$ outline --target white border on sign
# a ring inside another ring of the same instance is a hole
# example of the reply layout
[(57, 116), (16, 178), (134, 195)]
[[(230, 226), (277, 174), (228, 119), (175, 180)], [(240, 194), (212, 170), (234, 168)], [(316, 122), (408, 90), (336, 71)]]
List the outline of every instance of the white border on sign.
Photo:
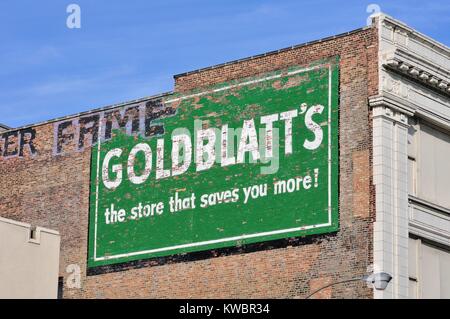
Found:
[[(98, 142), (98, 147), (96, 183), (95, 223), (94, 228), (94, 261), (101, 261), (135, 256), (179, 249), (209, 245), (218, 243), (248, 239), (292, 232), (331, 226), (332, 222), (332, 213), (331, 176), (331, 125), (332, 87), (332, 75), (331, 64), (318, 65), (289, 72), (286, 74), (279, 74), (224, 87), (212, 90), (202, 92), (165, 101), (165, 103), (170, 103), (195, 97), (218, 92), (234, 88), (257, 83), (282, 77), (310, 71), (323, 68), (328, 68), (328, 89), (329, 93), (328, 100), (328, 222), (320, 224), (299, 227), (272, 231), (249, 234), (219, 239), (179, 245), (154, 249), (129, 253), (101, 257), (97, 257), (97, 233), (98, 209), (100, 162), (101, 138)], [(101, 124), (98, 131), (101, 135)]]

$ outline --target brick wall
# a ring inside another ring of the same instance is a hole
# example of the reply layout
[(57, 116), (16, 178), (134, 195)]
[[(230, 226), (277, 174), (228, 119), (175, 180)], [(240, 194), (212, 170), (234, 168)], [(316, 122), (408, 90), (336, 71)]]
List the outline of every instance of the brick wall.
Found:
[[(54, 122), (33, 127), (36, 138), (32, 144), (39, 152), (32, 157), (33, 149), (23, 141), (24, 147), (17, 147), (21, 135), (30, 138), (30, 132), (21, 130), (21, 134), (9, 138), (9, 148), (13, 156), (0, 157), (0, 174), (2, 181), (0, 192), (0, 216), (58, 230), (61, 234), (61, 250), (60, 275), (67, 279), (66, 266), (77, 263), (81, 268), (82, 289), (64, 288), (64, 298), (147, 298), (174, 297), (178, 298), (233, 297), (302, 298), (311, 291), (329, 282), (351, 278), (365, 273), (372, 262), (373, 219), (374, 215), (371, 158), (371, 128), (368, 97), (377, 93), (378, 76), (377, 71), (377, 32), (375, 28), (368, 28), (327, 40), (239, 62), (187, 74), (176, 76), (175, 91), (183, 92), (217, 83), (254, 75), (295, 65), (307, 65), (314, 61), (340, 55), (340, 229), (338, 233), (304, 238), (284, 240), (234, 249), (133, 263), (124, 267), (111, 268), (110, 272), (88, 275), (86, 269), (89, 203), (90, 147), (78, 152), (72, 151), (54, 156)], [(318, 297), (372, 298), (372, 292), (361, 282), (335, 286), (323, 291)], [(76, 149), (73, 140), (64, 148)], [(0, 147), (6, 148), (4, 135)], [(18, 154), (22, 148), (22, 156), (14, 156), (16, 149)]]

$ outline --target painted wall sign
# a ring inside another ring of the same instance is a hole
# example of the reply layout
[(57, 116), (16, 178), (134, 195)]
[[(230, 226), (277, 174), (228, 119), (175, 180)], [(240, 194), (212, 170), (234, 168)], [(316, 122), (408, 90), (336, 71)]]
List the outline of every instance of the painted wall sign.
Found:
[(189, 95), (172, 96), (162, 100), (164, 107), (174, 111), (155, 121), (161, 130), (149, 138), (128, 135), (114, 130), (110, 140), (98, 143), (92, 150), (91, 193), (88, 266), (93, 267), (182, 253), (213, 249), (284, 238), (338, 231), (338, 60), (303, 68), (295, 68), (239, 82), (226, 83)]
[[(162, 125), (154, 123), (162, 118), (173, 115), (176, 110), (170, 105), (163, 104), (161, 98), (152, 98), (140, 103), (132, 104), (120, 107), (112, 107), (106, 110), (97, 112), (93, 112), (83, 116), (74, 117), (53, 123), (53, 156), (63, 156), (72, 154), (74, 152), (82, 152), (90, 149), (97, 144), (100, 139), (102, 143), (111, 139), (113, 130), (118, 129), (131, 136), (139, 135), (147, 138), (164, 133)], [(32, 127), (28, 127), (20, 129), (10, 130), (0, 133), (0, 160), (8, 160), (14, 158), (25, 158), (28, 156), (35, 159), (37, 155), (42, 155), (42, 150), (38, 148), (39, 141), (46, 137), (45, 135), (37, 136), (36, 127), (43, 124), (39, 124)]]
[(0, 160), (8, 159), (18, 157), (24, 157), (25, 153), (34, 158), (36, 156), (37, 152), (35, 144), (36, 133), (35, 129), (31, 128), (27, 128), (25, 129), (17, 130), (4, 133), (0, 135)]
[[(103, 142), (110, 140), (114, 129), (120, 129), (128, 135), (132, 136), (139, 135), (148, 138), (158, 134), (164, 134), (162, 125), (153, 123), (162, 118), (173, 115), (175, 111), (171, 106), (163, 104), (161, 99), (153, 99), (142, 103), (129, 105), (119, 108), (115, 108), (108, 110), (94, 113), (84, 116), (58, 122), (54, 124), (54, 132), (53, 155), (56, 156), (68, 154), (74, 151), (79, 152), (96, 145), (98, 141)], [(69, 147), (74, 144), (75, 146)]]

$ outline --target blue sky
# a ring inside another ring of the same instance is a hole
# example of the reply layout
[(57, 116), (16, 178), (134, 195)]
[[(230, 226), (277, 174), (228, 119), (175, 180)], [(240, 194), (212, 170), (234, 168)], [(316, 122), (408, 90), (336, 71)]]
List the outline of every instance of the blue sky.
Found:
[[(337, 1), (313, 0), (309, 1), (229, 0), (168, 0), (160, 1), (138, 0), (127, 1), (111, 0), (1, 0), (0, 6), (0, 123), (15, 127), (173, 90), (173, 75), (180, 73), (301, 43), (352, 30), (364, 26), (368, 15), (366, 11), (367, 5), (377, 3), (382, 11), (402, 21), (450, 47), (450, 2), (446, 0), (440, 1)], [(66, 7), (74, 2), (81, 7), (81, 29), (70, 29), (66, 27)]]

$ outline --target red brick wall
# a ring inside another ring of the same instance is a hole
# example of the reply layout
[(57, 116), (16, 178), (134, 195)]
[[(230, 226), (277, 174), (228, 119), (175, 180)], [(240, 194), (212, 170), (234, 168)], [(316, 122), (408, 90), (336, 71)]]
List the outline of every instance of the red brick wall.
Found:
[[(371, 136), (370, 114), (368, 108), (368, 97), (377, 93), (378, 76), (377, 71), (377, 29), (369, 28), (343, 36), (261, 57), (176, 77), (175, 91), (182, 92), (217, 83), (254, 75), (295, 65), (307, 65), (314, 61), (340, 55), (340, 229), (339, 233), (284, 241), (240, 249), (219, 251), (207, 257), (188, 257), (175, 262), (168, 259), (133, 264), (120, 271), (87, 276), (86, 265), (89, 203), (90, 149), (79, 152), (72, 151), (58, 156), (53, 156), (54, 132), (53, 123), (36, 126), (35, 147), (40, 151), (33, 159), (26, 148), (23, 157), (0, 158), (0, 173), (2, 186), (0, 190), (0, 216), (60, 231), (62, 239), (60, 270), (60, 275), (67, 278), (66, 267), (71, 264), (79, 264), (82, 274), (81, 289), (64, 288), (64, 297), (69, 298), (149, 298), (175, 297), (179, 298), (232, 297), (301, 298), (316, 288), (333, 281), (343, 280), (364, 274), (372, 262), (374, 199), (372, 183)], [(364, 284), (356, 282), (335, 286), (320, 293), (318, 297), (328, 297), (372, 298), (372, 293)], [(75, 145), (67, 145), (68, 150)]]

